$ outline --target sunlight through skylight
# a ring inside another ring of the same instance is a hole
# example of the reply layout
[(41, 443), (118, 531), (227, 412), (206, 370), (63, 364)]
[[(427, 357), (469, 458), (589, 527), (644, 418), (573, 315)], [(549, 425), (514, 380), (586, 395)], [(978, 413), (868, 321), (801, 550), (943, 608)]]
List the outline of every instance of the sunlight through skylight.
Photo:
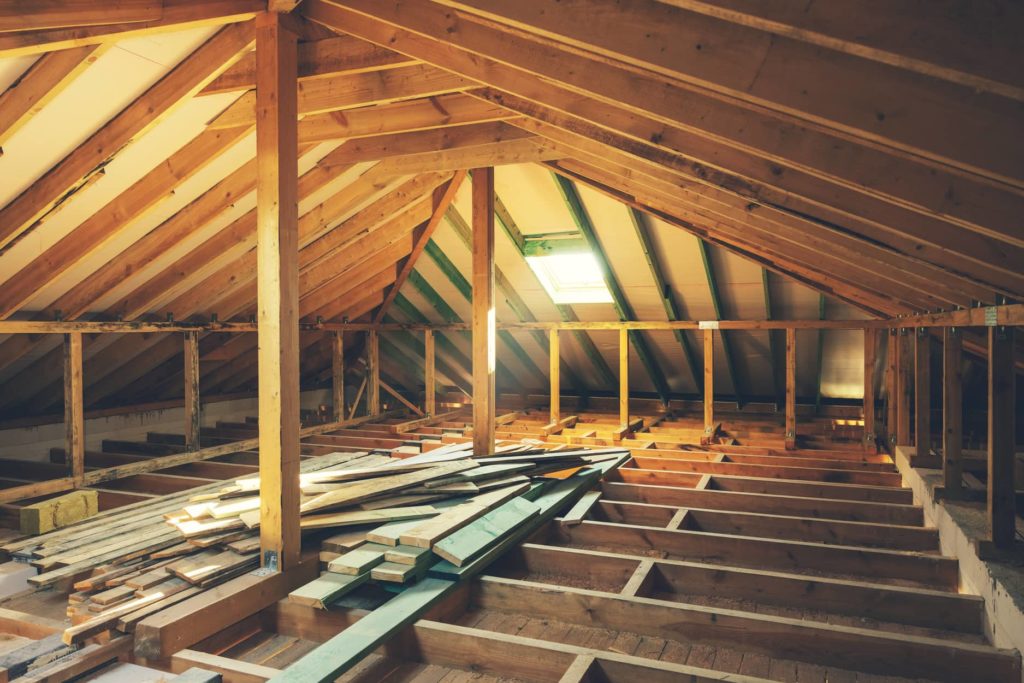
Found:
[(612, 297), (608, 289), (599, 265), (592, 253), (575, 252), (527, 257), (527, 261), (556, 304), (595, 303), (612, 303)]

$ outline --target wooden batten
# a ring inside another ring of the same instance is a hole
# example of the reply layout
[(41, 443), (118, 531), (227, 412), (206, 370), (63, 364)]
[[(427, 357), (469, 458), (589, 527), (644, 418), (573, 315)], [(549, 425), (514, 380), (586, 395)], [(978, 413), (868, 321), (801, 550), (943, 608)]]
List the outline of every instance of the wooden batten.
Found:
[(472, 257), (472, 347), (474, 440), (474, 451), (480, 455), (494, 452), (495, 434), (495, 371), (496, 365), (495, 292), (494, 256), (495, 244), (494, 219), (494, 168), (476, 168), (472, 173), (473, 240)]
[(560, 343), (558, 330), (549, 330), (549, 375), (550, 393), (549, 424), (557, 424), (561, 419), (560, 369)]
[(629, 422), (629, 345), (628, 332), (625, 330), (619, 330), (619, 417), (620, 427), (624, 428), (628, 428)]
[(367, 336), (366, 361), (366, 381), (367, 411), (368, 415), (378, 415), (380, 411), (380, 390), (381, 386), (379, 358), (379, 333), (375, 331), (370, 331)]
[(331, 337), (332, 345), (332, 408), (335, 421), (345, 420), (345, 389), (344, 374), (345, 370), (344, 361), (344, 332), (334, 332)]
[(424, 411), (428, 417), (436, 414), (436, 394), (435, 345), (434, 332), (427, 329), (424, 333)]
[(260, 518), (260, 536), (263, 563), (282, 570), (298, 563), (301, 539), (299, 525), (299, 405), (297, 151), (297, 38), (280, 15), (271, 12), (258, 15), (256, 32), (257, 54), (257, 234), (259, 409)]
[(897, 336), (897, 349), (896, 360), (897, 364), (896, 383), (896, 445), (911, 445), (911, 398), (913, 390), (913, 370), (912, 341), (906, 329), (899, 329)]
[(85, 446), (84, 423), (83, 390), (83, 342), (81, 333), (74, 332), (64, 335), (64, 391), (65, 455), (68, 466), (68, 473), (78, 486), (84, 479)]
[(185, 446), (187, 451), (195, 451), (200, 449), (201, 410), (200, 389), (199, 358), (200, 354), (198, 332), (194, 331), (184, 333), (183, 355), (184, 359), (184, 400), (185, 422)]
[(707, 440), (712, 437), (714, 428), (714, 329), (704, 329), (703, 334), (704, 378), (704, 395), (703, 400), (704, 422), (704, 435)]
[(786, 335), (785, 392), (785, 429), (784, 433), (785, 445), (787, 449), (795, 449), (797, 433), (796, 406), (796, 335), (794, 329), (786, 329)]
[(896, 446), (897, 423), (897, 413), (898, 357), (898, 330), (890, 329), (886, 331), (885, 337), (887, 348), (885, 375), (886, 403), (886, 417), (885, 421), (886, 435), (886, 442), (891, 449)]

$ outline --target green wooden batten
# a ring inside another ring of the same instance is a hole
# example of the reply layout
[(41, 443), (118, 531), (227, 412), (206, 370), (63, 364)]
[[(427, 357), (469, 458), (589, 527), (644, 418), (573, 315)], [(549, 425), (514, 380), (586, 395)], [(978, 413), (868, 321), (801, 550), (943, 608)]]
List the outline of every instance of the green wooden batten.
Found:
[[(605, 281), (612, 296), (615, 309), (621, 321), (635, 320), (636, 316), (628, 302), (601, 246), (586, 210), (572, 181), (556, 173), (551, 173), (573, 219), (588, 245), (602, 271)], [(646, 337), (640, 331), (630, 330), (629, 337), (639, 357), (663, 404), (667, 405), (670, 399), (668, 386), (665, 377), (648, 345)]]
[[(472, 302), (472, 287), (455, 265), (434, 241), (430, 240), (427, 245), (425, 251), (456, 288), (468, 301)], [(505, 330), (499, 330), (497, 335), (516, 356), (520, 362), (538, 381), (538, 386), (544, 386), (547, 382), (547, 377), (535, 364), (530, 356), (515, 339), (511, 333)], [(449, 322), (458, 321), (457, 317)]]
[[(660, 294), (663, 306), (668, 320), (673, 321), (683, 320), (684, 318), (674, 293), (667, 283), (662, 268), (652, 244), (644, 214), (635, 208), (629, 207), (630, 217), (653, 279)], [(697, 366), (696, 355), (689, 338), (683, 330), (674, 330), (674, 335), (679, 343), (687, 363), (687, 369), (693, 381), (699, 395), (703, 395), (703, 373), (696, 370)]]
[[(457, 384), (458, 388), (469, 395), (468, 387), (471, 385), (470, 360), (443, 332), (435, 332), (435, 341), (437, 351), (435, 361), (439, 370), (454, 382), (456, 377), (461, 384)], [(402, 294), (398, 294), (394, 301), (395, 309), (400, 311), (411, 321), (417, 323), (428, 323), (428, 319)], [(406, 336), (402, 338), (415, 348), (421, 357), (425, 356), (424, 342), (419, 336), (408, 331)], [(441, 357), (446, 356), (452, 360), (456, 365), (451, 365)], [(394, 321), (393, 317), (389, 315), (388, 319)]]
[[(711, 259), (710, 248), (706, 242), (697, 237), (697, 242), (699, 247), (714, 310), (717, 320), (723, 319), (721, 299), (713, 264)], [(730, 340), (731, 333), (721, 329), (719, 333), (731, 380), (733, 385), (736, 402), (739, 408), (744, 405), (743, 394), (737, 372)]]

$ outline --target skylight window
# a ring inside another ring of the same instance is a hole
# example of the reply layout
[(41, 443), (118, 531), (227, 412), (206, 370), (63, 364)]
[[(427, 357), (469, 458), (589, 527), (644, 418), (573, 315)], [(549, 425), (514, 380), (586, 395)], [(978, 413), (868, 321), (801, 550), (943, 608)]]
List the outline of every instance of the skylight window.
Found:
[(556, 304), (599, 303), (609, 303), (613, 301), (597, 259), (582, 240), (547, 240), (533, 244), (527, 242), (526, 259), (539, 280)]

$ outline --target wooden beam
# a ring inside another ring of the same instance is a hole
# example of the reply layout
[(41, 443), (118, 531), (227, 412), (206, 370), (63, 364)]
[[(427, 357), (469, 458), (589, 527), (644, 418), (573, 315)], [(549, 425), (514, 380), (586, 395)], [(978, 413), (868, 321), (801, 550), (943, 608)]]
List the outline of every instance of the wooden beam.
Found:
[[(699, 249), (714, 313), (714, 320), (722, 320), (724, 316), (722, 302), (711, 254), (711, 247), (706, 240), (697, 238), (697, 245)], [(742, 408), (744, 402), (742, 396), (743, 394), (728, 335), (724, 332), (720, 332), (720, 339), (724, 356), (733, 388), (734, 397), (738, 408)]]
[(963, 409), (962, 405), (963, 397), (962, 382), (963, 376), (962, 333), (959, 328), (952, 327), (943, 329), (943, 481), (943, 497), (953, 499), (961, 498), (964, 492), (963, 479)]
[(931, 335), (926, 328), (917, 328), (915, 338), (915, 368), (914, 372), (915, 384), (914, 390), (915, 420), (915, 444), (916, 452), (915, 459), (928, 459), (931, 455), (931, 365), (930, 361)]
[(162, 17), (162, 0), (121, 0), (111, 3), (97, 3), (92, 0), (35, 0), (31, 3), (11, 2), (0, 5), (0, 32), (25, 31), (95, 25), (152, 21)]
[(183, 355), (184, 359), (184, 400), (185, 422), (185, 447), (187, 451), (197, 451), (200, 447), (201, 412), (199, 360), (200, 354), (198, 332), (193, 331), (184, 333)]
[(226, 27), (205, 43), (45, 174), (0, 210), (0, 247), (10, 243), (57, 204), (67, 193), (94, 173), (114, 150), (118, 150), (153, 127), (162, 117), (196, 92), (228, 64), (251, 45), (253, 37), (252, 24), (245, 23)]
[(1016, 533), (1016, 509), (1014, 484), (1016, 420), (1015, 406), (1014, 327), (988, 327), (989, 354), (988, 373), (988, 458), (987, 509), (990, 525), (991, 541), (998, 549), (1008, 549), (1014, 545)]
[(260, 536), (263, 565), (281, 571), (298, 563), (301, 539), (299, 524), (299, 413), (298, 292), (297, 137), (296, 85), (297, 71), (297, 37), (279, 14), (270, 12), (257, 16), (257, 211), (259, 415), (260, 502), (261, 512)]
[(561, 365), (559, 332), (556, 328), (549, 331), (549, 365), (550, 397), (549, 424), (557, 424), (561, 419), (560, 369)]
[(876, 360), (878, 335), (876, 330), (864, 330), (864, 339), (863, 416), (864, 421), (863, 434), (863, 444), (866, 451), (873, 452), (877, 451), (876, 418), (876, 399), (874, 375)]
[(621, 427), (628, 428), (629, 422), (629, 355), (628, 332), (624, 329), (619, 331), (619, 421)]
[(102, 51), (96, 46), (83, 46), (54, 52), (42, 56), (20, 77), (0, 95), (0, 146), (4, 143), (93, 62)]
[(472, 214), (473, 236), (472, 263), (472, 344), (474, 452), (478, 455), (494, 453), (495, 409), (496, 330), (494, 258), (495, 241), (494, 220), (494, 168), (475, 168), (472, 173)]
[(429, 220), (417, 228), (414, 232), (412, 251), (400, 263), (399, 272), (393, 285), (389, 288), (383, 303), (374, 316), (374, 322), (378, 323), (382, 322), (392, 303), (413, 270), (418, 259), (430, 241), (434, 232), (452, 203), (462, 182), (466, 176), (466, 171), (459, 171), (444, 185), (435, 189), (432, 200), (432, 211)]
[(84, 413), (83, 402), (83, 345), (82, 334), (77, 331), (64, 335), (64, 388), (65, 454), (69, 476), (80, 486), (84, 478), (85, 456)]
[(704, 437), (710, 440), (713, 435), (714, 429), (714, 329), (709, 327), (703, 330), (703, 345), (704, 365), (703, 372), (704, 378), (703, 382), (704, 394), (703, 400), (704, 416)]
[(794, 329), (786, 329), (786, 396), (784, 438), (786, 449), (795, 449), (797, 433), (796, 408), (796, 334)]
[(425, 390), (424, 410), (428, 416), (432, 416), (436, 414), (436, 394), (435, 347), (434, 332), (431, 330), (424, 330), (424, 378)]
[(335, 421), (339, 421), (345, 419), (345, 386), (344, 375), (345, 371), (344, 358), (344, 332), (338, 332), (332, 333), (332, 408)]

